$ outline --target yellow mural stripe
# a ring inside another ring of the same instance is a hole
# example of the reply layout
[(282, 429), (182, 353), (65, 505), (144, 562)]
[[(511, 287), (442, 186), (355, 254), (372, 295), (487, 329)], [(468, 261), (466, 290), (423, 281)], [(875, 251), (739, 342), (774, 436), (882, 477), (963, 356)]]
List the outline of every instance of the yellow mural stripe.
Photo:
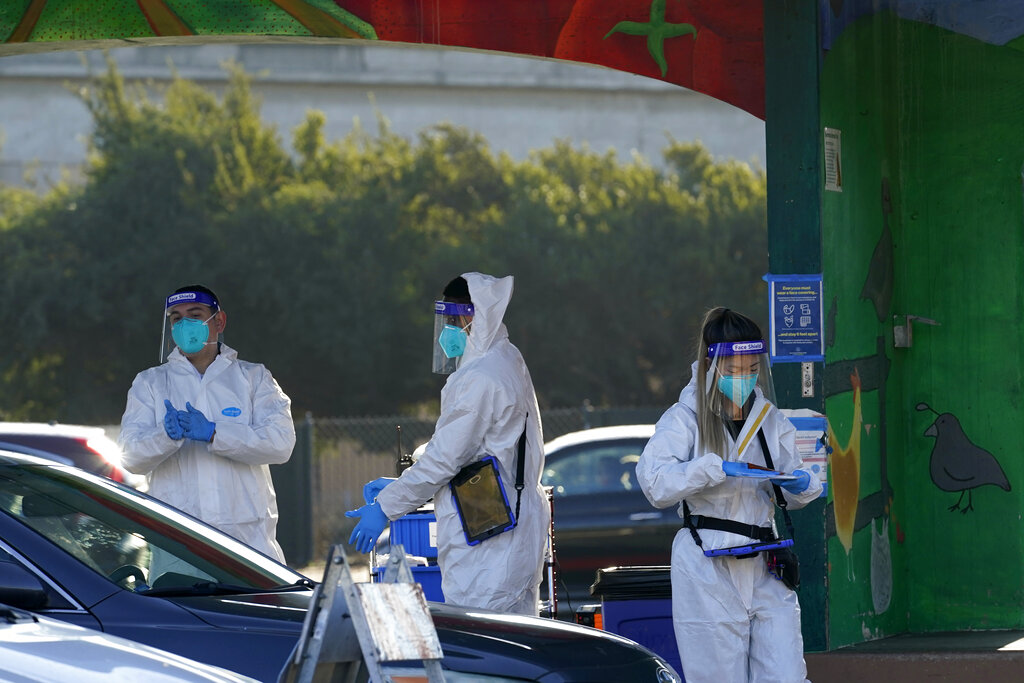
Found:
[(362, 38), (362, 36), (339, 20), (324, 11), (311, 6), (302, 0), (271, 0), (278, 6), (293, 17), (316, 36), (352, 38)]
[(742, 454), (753, 435), (757, 433), (761, 423), (765, 417), (770, 408), (770, 404), (766, 403), (763, 407), (760, 413), (748, 432), (746, 436), (740, 445), (737, 453)]
[(27, 42), (34, 30), (35, 26), (39, 19), (48, 0), (33, 0), (23, 14), (22, 18), (9, 37), (7, 41), (13, 43)]
[(191, 28), (186, 24), (161, 0), (135, 0), (156, 35), (161, 36), (172, 36), (193, 35)]

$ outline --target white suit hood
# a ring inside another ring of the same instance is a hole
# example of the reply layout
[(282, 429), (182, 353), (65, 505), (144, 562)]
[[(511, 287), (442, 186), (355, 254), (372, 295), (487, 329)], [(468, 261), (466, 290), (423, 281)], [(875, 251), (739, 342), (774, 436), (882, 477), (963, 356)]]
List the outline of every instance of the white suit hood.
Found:
[(497, 341), (508, 337), (507, 329), (503, 323), (503, 317), (512, 296), (514, 279), (510, 276), (499, 278), (475, 272), (461, 274), (467, 282), (475, 313), (462, 363), (466, 363), (487, 351)]

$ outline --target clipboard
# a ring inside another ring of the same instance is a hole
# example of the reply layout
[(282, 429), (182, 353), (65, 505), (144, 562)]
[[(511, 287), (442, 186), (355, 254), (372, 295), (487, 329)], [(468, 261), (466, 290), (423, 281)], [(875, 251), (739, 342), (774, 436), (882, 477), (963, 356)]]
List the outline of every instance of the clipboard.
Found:
[(725, 548), (705, 550), (703, 552), (706, 557), (751, 555), (762, 551), (778, 549), (789, 547), (795, 542), (791, 539), (781, 539), (776, 541), (753, 543), (748, 545)]

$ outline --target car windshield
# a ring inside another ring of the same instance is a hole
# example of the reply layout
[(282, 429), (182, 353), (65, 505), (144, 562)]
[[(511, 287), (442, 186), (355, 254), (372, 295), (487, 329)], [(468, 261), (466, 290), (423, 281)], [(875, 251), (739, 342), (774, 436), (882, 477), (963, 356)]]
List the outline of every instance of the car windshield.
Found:
[(239, 542), (152, 498), (106, 479), (59, 466), (16, 465), (0, 467), (0, 511), (16, 518), (91, 568), (127, 589), (141, 591), (190, 587), (196, 584), (225, 584), (243, 589), (268, 589), (285, 585), (309, 583), (301, 575), (277, 563)]
[(636, 465), (646, 443), (646, 439), (587, 444), (548, 456), (542, 476), (542, 485), (551, 486), (556, 497), (604, 493), (619, 493), (639, 490), (635, 472)]

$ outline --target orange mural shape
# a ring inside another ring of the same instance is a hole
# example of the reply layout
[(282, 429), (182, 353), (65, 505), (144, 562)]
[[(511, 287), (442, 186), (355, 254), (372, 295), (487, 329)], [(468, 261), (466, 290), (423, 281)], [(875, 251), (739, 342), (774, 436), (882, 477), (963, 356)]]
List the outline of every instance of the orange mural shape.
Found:
[(845, 446), (840, 446), (830, 422), (828, 426), (828, 441), (831, 449), (829, 467), (832, 480), (831, 484), (836, 533), (847, 554), (851, 551), (859, 496), (860, 466), (860, 435), (862, 424), (861, 395), (861, 383), (856, 368), (850, 377), (853, 393), (853, 420), (850, 433)]

